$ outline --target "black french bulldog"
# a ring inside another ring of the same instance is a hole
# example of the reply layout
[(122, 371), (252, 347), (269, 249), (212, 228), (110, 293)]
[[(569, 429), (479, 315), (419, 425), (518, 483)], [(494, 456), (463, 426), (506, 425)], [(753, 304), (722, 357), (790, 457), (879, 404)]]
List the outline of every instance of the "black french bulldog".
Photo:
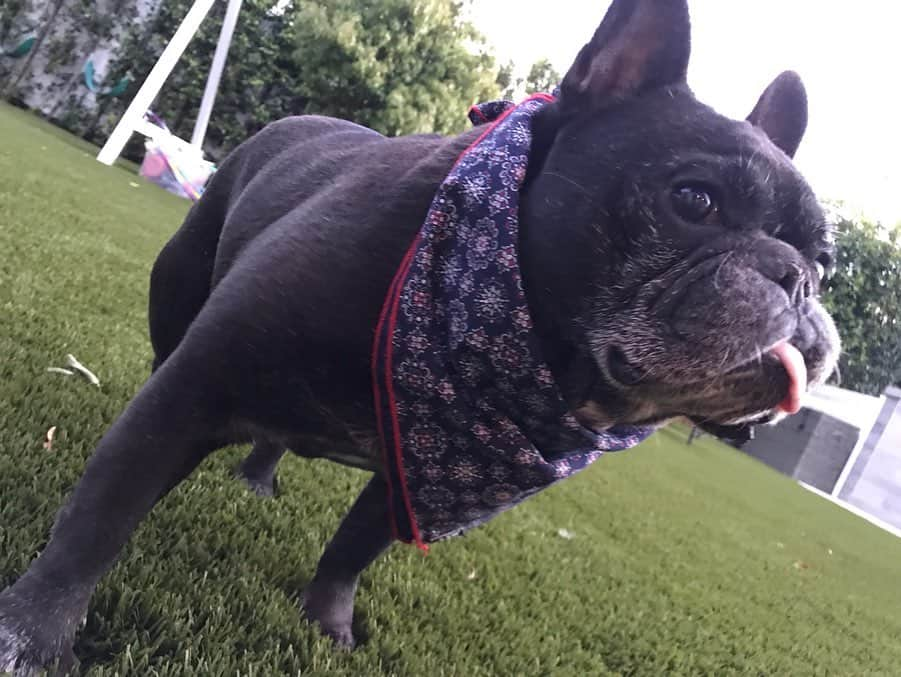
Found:
[[(302, 599), (305, 614), (341, 645), (352, 646), (353, 598), (359, 573), (392, 543), (372, 397), (370, 353), (375, 327), (392, 278), (422, 222), (437, 188), (479, 129), (455, 137), (423, 136), (388, 138), (349, 122), (313, 116), (289, 118), (269, 126), (231, 154), (157, 261), (150, 282), (150, 330), (156, 357), (154, 373), (101, 441), (55, 525), (49, 543), (20, 579), (0, 594), (0, 669), (24, 676), (54, 662), (64, 671), (74, 664), (71, 642), (96, 586), (142, 518), (210, 453), (226, 444), (256, 442), (240, 473), (259, 493), (273, 493), (277, 462), (285, 449), (375, 471), (328, 546)], [(686, 83), (690, 21), (685, 0), (617, 0), (561, 83), (559, 98), (541, 110), (522, 195), (520, 260), (527, 297), (547, 360), (574, 415), (598, 430), (617, 424), (656, 424), (681, 415), (721, 432), (796, 411), (801, 391), (831, 374), (839, 348), (835, 327), (817, 300), (821, 277), (833, 261), (832, 236), (813, 193), (790, 162), (806, 126), (806, 95), (797, 75), (783, 72), (763, 94), (747, 121), (728, 120), (696, 100)]]

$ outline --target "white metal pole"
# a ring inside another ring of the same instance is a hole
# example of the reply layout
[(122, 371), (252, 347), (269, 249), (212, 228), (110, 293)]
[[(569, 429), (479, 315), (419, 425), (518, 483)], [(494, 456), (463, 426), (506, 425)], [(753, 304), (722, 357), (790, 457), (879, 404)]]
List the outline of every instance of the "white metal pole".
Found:
[(887, 399), (884, 395), (880, 398), (881, 402), (879, 407), (875, 409), (872, 415), (866, 419), (866, 424), (860, 429), (858, 440), (847, 459), (837, 480), (830, 493), (834, 498), (839, 498), (842, 491), (868, 440), (870, 435), (887, 403)]
[(243, 0), (229, 0), (226, 12), (203, 95), (198, 115), (191, 138), (191, 144), (201, 151), (224, 66)]
[(152, 69), (105, 144), (97, 156), (98, 161), (111, 166), (121, 153), (125, 145), (146, 111), (157, 95), (171, 72), (216, 0), (196, 0)]

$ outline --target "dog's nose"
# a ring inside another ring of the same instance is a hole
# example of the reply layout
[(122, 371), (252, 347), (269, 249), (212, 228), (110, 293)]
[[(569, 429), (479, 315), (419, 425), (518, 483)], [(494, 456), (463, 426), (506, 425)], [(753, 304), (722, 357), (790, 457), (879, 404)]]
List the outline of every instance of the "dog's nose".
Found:
[(793, 263), (790, 263), (787, 271), (776, 281), (785, 292), (793, 305), (798, 305), (808, 298), (812, 295), (812, 285), (808, 273), (801, 267)]
[(785, 242), (771, 238), (761, 238), (755, 240), (747, 253), (746, 265), (752, 267), (761, 275), (781, 288), (787, 296), (792, 306), (800, 306), (817, 292), (817, 287), (813, 277), (813, 270), (794, 247)]

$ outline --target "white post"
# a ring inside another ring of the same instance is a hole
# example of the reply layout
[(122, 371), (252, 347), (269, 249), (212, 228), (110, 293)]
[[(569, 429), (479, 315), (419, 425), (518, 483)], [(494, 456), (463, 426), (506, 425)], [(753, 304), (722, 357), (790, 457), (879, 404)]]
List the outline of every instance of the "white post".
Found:
[(865, 446), (870, 433), (878, 418), (881, 408), (880, 408), (865, 427), (860, 429), (858, 440), (852, 450), (843, 466), (842, 470), (831, 491), (831, 496), (838, 498), (848, 479), (852, 470)]
[(226, 12), (203, 95), (198, 115), (191, 138), (191, 144), (201, 151), (219, 84), (242, 3), (242, 0), (229, 0)]
[[(881, 418), (883, 423), (887, 423), (901, 400), (901, 389), (888, 386), (880, 398), (881, 405), (867, 420), (867, 424), (860, 431), (860, 436), (857, 443), (848, 458), (833, 488), (831, 495), (838, 498), (860, 456), (867, 441), (873, 429)], [(878, 444), (878, 437), (876, 442)]]
[(111, 166), (120, 155), (126, 143), (159, 92), (180, 57), (206, 17), (215, 0), (196, 0), (128, 107), (107, 141), (97, 156), (98, 161)]

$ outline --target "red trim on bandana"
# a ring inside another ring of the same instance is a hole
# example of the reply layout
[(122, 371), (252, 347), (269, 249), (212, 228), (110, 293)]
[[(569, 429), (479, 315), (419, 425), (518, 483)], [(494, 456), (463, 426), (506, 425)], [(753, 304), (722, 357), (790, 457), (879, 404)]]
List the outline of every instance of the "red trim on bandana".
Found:
[[(371, 362), (373, 391), (379, 438), (383, 441), (382, 450), (386, 473), (389, 467), (387, 458), (388, 450), (384, 443), (386, 439), (382, 416), (382, 403), (378, 385), (378, 376), (376, 368), (379, 345), (385, 323), (397, 306), (400, 296), (399, 291), (419, 241), (418, 233), (405, 255), (393, 279), (381, 311), (373, 343)], [(385, 480), (387, 485), (389, 514), (394, 539), (402, 540), (398, 530), (394, 506), (393, 489), (390, 477), (386, 474)], [(388, 394), (392, 420), (396, 422), (396, 406), (393, 402), (393, 390), (390, 386), (390, 360), (392, 352), (389, 348), (386, 352), (385, 368), (388, 375)], [(400, 478), (404, 502), (412, 515), (405, 479), (401, 473)], [(402, 467), (401, 462), (402, 451), (400, 447), (399, 438), (396, 438), (395, 451), (397, 458), (398, 468)], [(415, 538), (418, 534), (418, 529), (414, 522), (410, 524)], [(428, 548), (418, 538), (417, 546)]]

